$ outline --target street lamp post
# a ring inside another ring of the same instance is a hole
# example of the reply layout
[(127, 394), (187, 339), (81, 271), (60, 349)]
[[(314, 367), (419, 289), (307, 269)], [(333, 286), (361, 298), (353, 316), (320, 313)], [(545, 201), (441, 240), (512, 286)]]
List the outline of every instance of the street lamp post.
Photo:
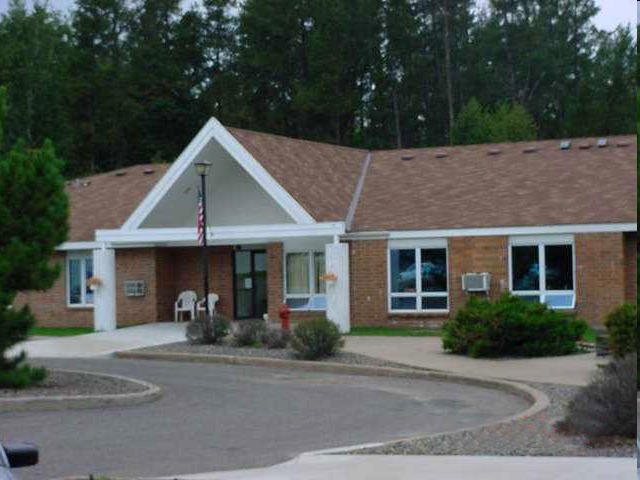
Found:
[(207, 246), (207, 233), (206, 229), (207, 225), (206, 206), (206, 177), (208, 173), (208, 169), (212, 164), (204, 160), (193, 163), (196, 171), (200, 178), (201, 186), (201, 199), (202, 219), (202, 251), (203, 273), (204, 293), (205, 315), (204, 329), (206, 337), (210, 332), (210, 325), (209, 286), (209, 270)]

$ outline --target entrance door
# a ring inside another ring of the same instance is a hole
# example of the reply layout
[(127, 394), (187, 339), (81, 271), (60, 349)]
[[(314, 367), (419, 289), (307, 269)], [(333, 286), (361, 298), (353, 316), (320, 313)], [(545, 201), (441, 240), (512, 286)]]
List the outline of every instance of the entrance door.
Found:
[(262, 250), (240, 250), (234, 252), (234, 272), (235, 310), (234, 315), (236, 319), (261, 318), (267, 311), (267, 265), (266, 252)]

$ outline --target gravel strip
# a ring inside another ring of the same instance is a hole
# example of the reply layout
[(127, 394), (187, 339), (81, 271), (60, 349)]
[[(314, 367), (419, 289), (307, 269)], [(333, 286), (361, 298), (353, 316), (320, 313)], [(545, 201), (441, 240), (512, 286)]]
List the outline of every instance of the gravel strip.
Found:
[(147, 389), (144, 385), (127, 381), (122, 379), (88, 373), (68, 372), (49, 369), (47, 376), (42, 383), (23, 389), (0, 389), (0, 398), (37, 397), (70, 396), (98, 395), (123, 394), (141, 392)]
[(478, 455), (501, 456), (561, 456), (636, 457), (636, 448), (634, 440), (621, 439), (612, 441), (606, 446), (593, 447), (584, 436), (565, 436), (556, 431), (553, 424), (563, 416), (565, 407), (580, 387), (549, 384), (529, 383), (529, 385), (546, 393), (550, 400), (549, 408), (533, 417), (527, 418), (496, 426), (481, 427), (477, 429), (388, 444), (378, 447), (357, 450), (348, 452), (354, 454), (432, 455)]
[[(149, 347), (131, 351), (137, 352), (172, 353), (204, 354), (215, 355), (224, 355), (250, 357), (258, 357), (289, 360), (299, 360), (295, 351), (289, 348), (283, 349), (269, 349), (258, 347), (236, 347), (228, 344), (218, 345), (192, 345), (187, 342), (179, 342)], [(320, 360), (330, 362), (357, 365), (385, 367), (400, 368), (411, 368), (406, 365), (387, 361), (368, 356), (350, 352), (341, 351), (334, 356)]]

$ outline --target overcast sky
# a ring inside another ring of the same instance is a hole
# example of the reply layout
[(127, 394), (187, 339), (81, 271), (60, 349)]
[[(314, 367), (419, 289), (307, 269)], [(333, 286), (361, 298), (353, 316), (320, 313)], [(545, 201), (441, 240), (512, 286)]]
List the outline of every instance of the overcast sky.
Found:
[[(633, 24), (640, 18), (640, 4), (634, 0), (595, 0), (601, 10), (595, 20), (597, 25), (601, 28), (607, 30), (613, 30), (617, 25), (630, 23)], [(60, 10), (66, 10), (74, 4), (74, 0), (48, 0), (49, 4), (54, 8)], [(10, 0), (0, 0), (0, 12), (5, 11)], [(478, 5), (488, 4), (488, 0), (477, 0)], [(195, 0), (183, 0), (184, 5), (190, 5)], [(633, 4), (637, 5), (636, 17), (633, 16)], [(31, 4), (33, 0), (27, 0), (27, 4)]]

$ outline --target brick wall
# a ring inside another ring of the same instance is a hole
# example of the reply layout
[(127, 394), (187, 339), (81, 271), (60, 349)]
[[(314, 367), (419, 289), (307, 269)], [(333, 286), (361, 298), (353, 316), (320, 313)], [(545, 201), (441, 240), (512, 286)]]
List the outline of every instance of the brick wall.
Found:
[(283, 290), (283, 247), (282, 243), (271, 243), (267, 245), (267, 293), (268, 315), (271, 322), (279, 321), (278, 311), (283, 302), (284, 297)]
[[(433, 327), (438, 326), (449, 317), (448, 315), (419, 313), (413, 314), (388, 314), (387, 285), (387, 240), (367, 240), (365, 241), (354, 241), (350, 243), (351, 299), (352, 325), (405, 325)], [(467, 272), (488, 272), (492, 274), (491, 296), (495, 298), (508, 287), (507, 247), (508, 243), (507, 237), (458, 237), (449, 239), (448, 246), (449, 274), (449, 293), (450, 312), (455, 313), (467, 300), (468, 295), (461, 291), (461, 274)]]
[(387, 240), (367, 240), (365, 241), (354, 241), (350, 242), (349, 254), (350, 258), (350, 277), (351, 326), (363, 325), (383, 325), (388, 323), (387, 313), (388, 309), (387, 296)]
[[(155, 248), (136, 248), (134, 249), (116, 249), (115, 255), (116, 271), (116, 323), (118, 327), (148, 323), (158, 322), (158, 315), (156, 273), (157, 257)], [(124, 293), (124, 282), (132, 280), (142, 280), (145, 284), (145, 295), (140, 297), (127, 297)]]
[(638, 248), (637, 237), (637, 233), (629, 233), (624, 235), (625, 255), (625, 301), (631, 303), (637, 303), (637, 254)]
[[(158, 248), (157, 280), (158, 288), (158, 321), (172, 321), (174, 317), (174, 304), (180, 292), (191, 289), (197, 293), (200, 300), (204, 294), (203, 286), (202, 253), (200, 247), (183, 247), (181, 248)], [(208, 253), (209, 261), (209, 287), (210, 293), (216, 293), (219, 297), (219, 301), (216, 307), (219, 312), (229, 318), (233, 318), (234, 299), (233, 294), (233, 252), (232, 247), (225, 246), (209, 247)]]
[[(467, 302), (470, 294), (462, 291), (462, 274), (476, 272), (489, 272), (491, 276), (491, 282), (489, 294), (490, 298), (495, 299), (509, 289), (508, 278), (508, 236), (484, 236), (482, 237), (453, 237), (448, 240), (449, 270), (450, 310), (452, 316)], [(476, 293), (481, 297), (486, 297), (485, 293)]]
[(67, 307), (66, 294), (66, 254), (62, 252), (56, 252), (51, 260), (61, 266), (60, 275), (51, 289), (44, 291), (31, 291), (18, 294), (14, 303), (15, 307), (20, 308), (27, 303), (34, 315), (38, 326), (51, 327), (93, 327), (93, 307), (77, 307), (71, 308)]
[(625, 251), (622, 233), (601, 233), (599, 234), (585, 234), (575, 235), (577, 291), (577, 314), (592, 324), (596, 324), (602, 321), (607, 313), (623, 303), (625, 299)]

